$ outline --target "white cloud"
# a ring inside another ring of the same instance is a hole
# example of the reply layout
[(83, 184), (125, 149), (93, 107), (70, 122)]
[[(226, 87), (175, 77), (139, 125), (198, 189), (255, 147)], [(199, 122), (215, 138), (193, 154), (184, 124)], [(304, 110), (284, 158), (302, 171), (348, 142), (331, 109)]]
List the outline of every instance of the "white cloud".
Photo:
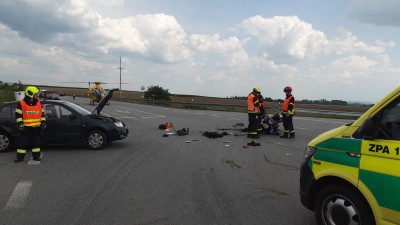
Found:
[(369, 69), (373, 66), (377, 64), (377, 62), (369, 59), (365, 56), (351, 55), (351, 56), (343, 58), (336, 60), (331, 63), (330, 62), (329, 68), (337, 71), (340, 70), (364, 71), (370, 70)]
[(313, 58), (318, 55), (323, 53), (328, 44), (328, 41), (325, 35), (320, 31), (314, 29), (311, 24), (301, 21), (298, 17), (294, 16), (285, 17), (277, 16), (270, 18), (266, 18), (259, 16), (255, 16), (241, 22), (238, 26), (244, 29), (249, 34), (257, 38), (259, 48), (277, 61), (282, 62), (293, 60), (301, 60), (307, 58)]
[(140, 15), (133, 17), (118, 19), (105, 18), (100, 20), (97, 33), (102, 41), (98, 41), (98, 46), (105, 54), (112, 50), (127, 51), (127, 52), (136, 53), (140, 56), (147, 58), (153, 59), (156, 61), (172, 63), (182, 61), (191, 61), (191, 52), (187, 46), (186, 34), (182, 28), (177, 22), (174, 17), (163, 14), (151, 14), (146, 15)]
[(124, 6), (125, 2), (125, 0), (86, 0), (89, 5), (97, 6), (108, 7)]
[(238, 50), (242, 48), (241, 43), (237, 37), (229, 37), (228, 39), (222, 40), (220, 39), (220, 35), (216, 34), (210, 35), (208, 35), (193, 34), (189, 36), (191, 46), (198, 51), (203, 52), (213, 51), (217, 52), (221, 52), (223, 53), (234, 50)]
[(369, 45), (366, 43), (361, 41), (355, 36), (350, 32), (341, 27), (337, 31), (336, 36), (329, 40), (329, 51), (330, 53), (342, 55), (343, 54), (353, 54), (359, 52), (371, 53), (378, 54), (382, 53), (385, 49), (380, 46), (392, 46), (394, 43), (385, 43), (381, 41), (376, 44), (378, 45)]

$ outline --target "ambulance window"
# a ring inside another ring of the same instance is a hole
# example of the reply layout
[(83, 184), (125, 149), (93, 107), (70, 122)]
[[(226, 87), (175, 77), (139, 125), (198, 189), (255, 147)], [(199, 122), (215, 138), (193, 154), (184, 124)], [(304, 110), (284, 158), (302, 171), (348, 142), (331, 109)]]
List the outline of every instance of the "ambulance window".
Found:
[(400, 98), (389, 104), (383, 111), (379, 127), (380, 128), (379, 135), (381, 137), (385, 137), (385, 139), (400, 140)]

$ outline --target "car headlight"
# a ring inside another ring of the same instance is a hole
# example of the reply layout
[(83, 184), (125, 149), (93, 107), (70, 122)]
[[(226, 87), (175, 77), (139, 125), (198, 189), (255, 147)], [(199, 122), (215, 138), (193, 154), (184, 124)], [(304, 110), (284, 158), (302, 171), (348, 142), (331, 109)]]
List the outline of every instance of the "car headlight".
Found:
[(124, 127), (123, 123), (119, 121), (118, 122), (114, 122), (114, 125), (117, 127)]
[(316, 152), (317, 148), (313, 147), (307, 146), (305, 151), (304, 154), (304, 162), (308, 162), (314, 154)]

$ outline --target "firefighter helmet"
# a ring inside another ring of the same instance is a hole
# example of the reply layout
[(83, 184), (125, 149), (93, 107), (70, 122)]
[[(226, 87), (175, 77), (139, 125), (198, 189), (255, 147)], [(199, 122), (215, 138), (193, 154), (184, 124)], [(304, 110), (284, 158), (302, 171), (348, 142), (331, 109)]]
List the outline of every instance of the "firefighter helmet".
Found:
[(38, 87), (37, 89), (35, 86), (28, 86), (25, 91), (25, 95), (31, 98), (33, 98), (35, 94), (39, 93)]
[(254, 86), (253, 91), (260, 93), (261, 93), (261, 92), (260, 88), (256, 87), (255, 88)]
[(289, 86), (286, 86), (283, 91), (283, 92), (287, 92), (287, 91), (291, 92), (292, 90), (293, 89)]

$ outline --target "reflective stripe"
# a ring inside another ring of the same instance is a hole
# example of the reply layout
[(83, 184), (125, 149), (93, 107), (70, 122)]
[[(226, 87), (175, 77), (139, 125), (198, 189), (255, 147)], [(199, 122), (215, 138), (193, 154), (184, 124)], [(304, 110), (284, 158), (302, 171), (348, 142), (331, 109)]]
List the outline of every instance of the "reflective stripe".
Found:
[(17, 149), (17, 153), (26, 154), (26, 150), (22, 149)]
[(17, 108), (15, 111), (17, 113), (22, 114), (22, 110)]
[[(359, 169), (357, 167), (353, 167), (342, 165), (335, 163), (326, 162), (313, 159), (314, 160), (310, 160), (313, 165), (312, 166), (312, 170), (314, 174), (316, 180), (320, 179), (321, 177), (332, 176), (340, 177), (346, 180), (355, 186), (357, 186)], [(318, 161), (318, 163), (316, 162), (314, 161)]]
[(364, 170), (360, 170), (360, 180), (368, 187), (375, 197), (379, 205), (393, 210), (400, 211), (400, 196), (396, 187), (400, 187), (400, 178), (397, 176), (392, 176), (374, 172)]
[(32, 148), (32, 152), (40, 152), (40, 148)]
[(348, 152), (355, 153), (360, 153), (361, 144), (362, 140), (360, 139), (352, 139), (336, 138), (332, 138), (315, 145), (318, 149), (314, 155), (314, 159), (333, 163), (353, 167), (359, 167), (360, 158), (354, 157), (347, 154)]
[(317, 144), (316, 147), (319, 148), (331, 150), (340, 151), (351, 152), (356, 153), (360, 153), (362, 140), (360, 139), (354, 139), (336, 138), (331, 138)]

